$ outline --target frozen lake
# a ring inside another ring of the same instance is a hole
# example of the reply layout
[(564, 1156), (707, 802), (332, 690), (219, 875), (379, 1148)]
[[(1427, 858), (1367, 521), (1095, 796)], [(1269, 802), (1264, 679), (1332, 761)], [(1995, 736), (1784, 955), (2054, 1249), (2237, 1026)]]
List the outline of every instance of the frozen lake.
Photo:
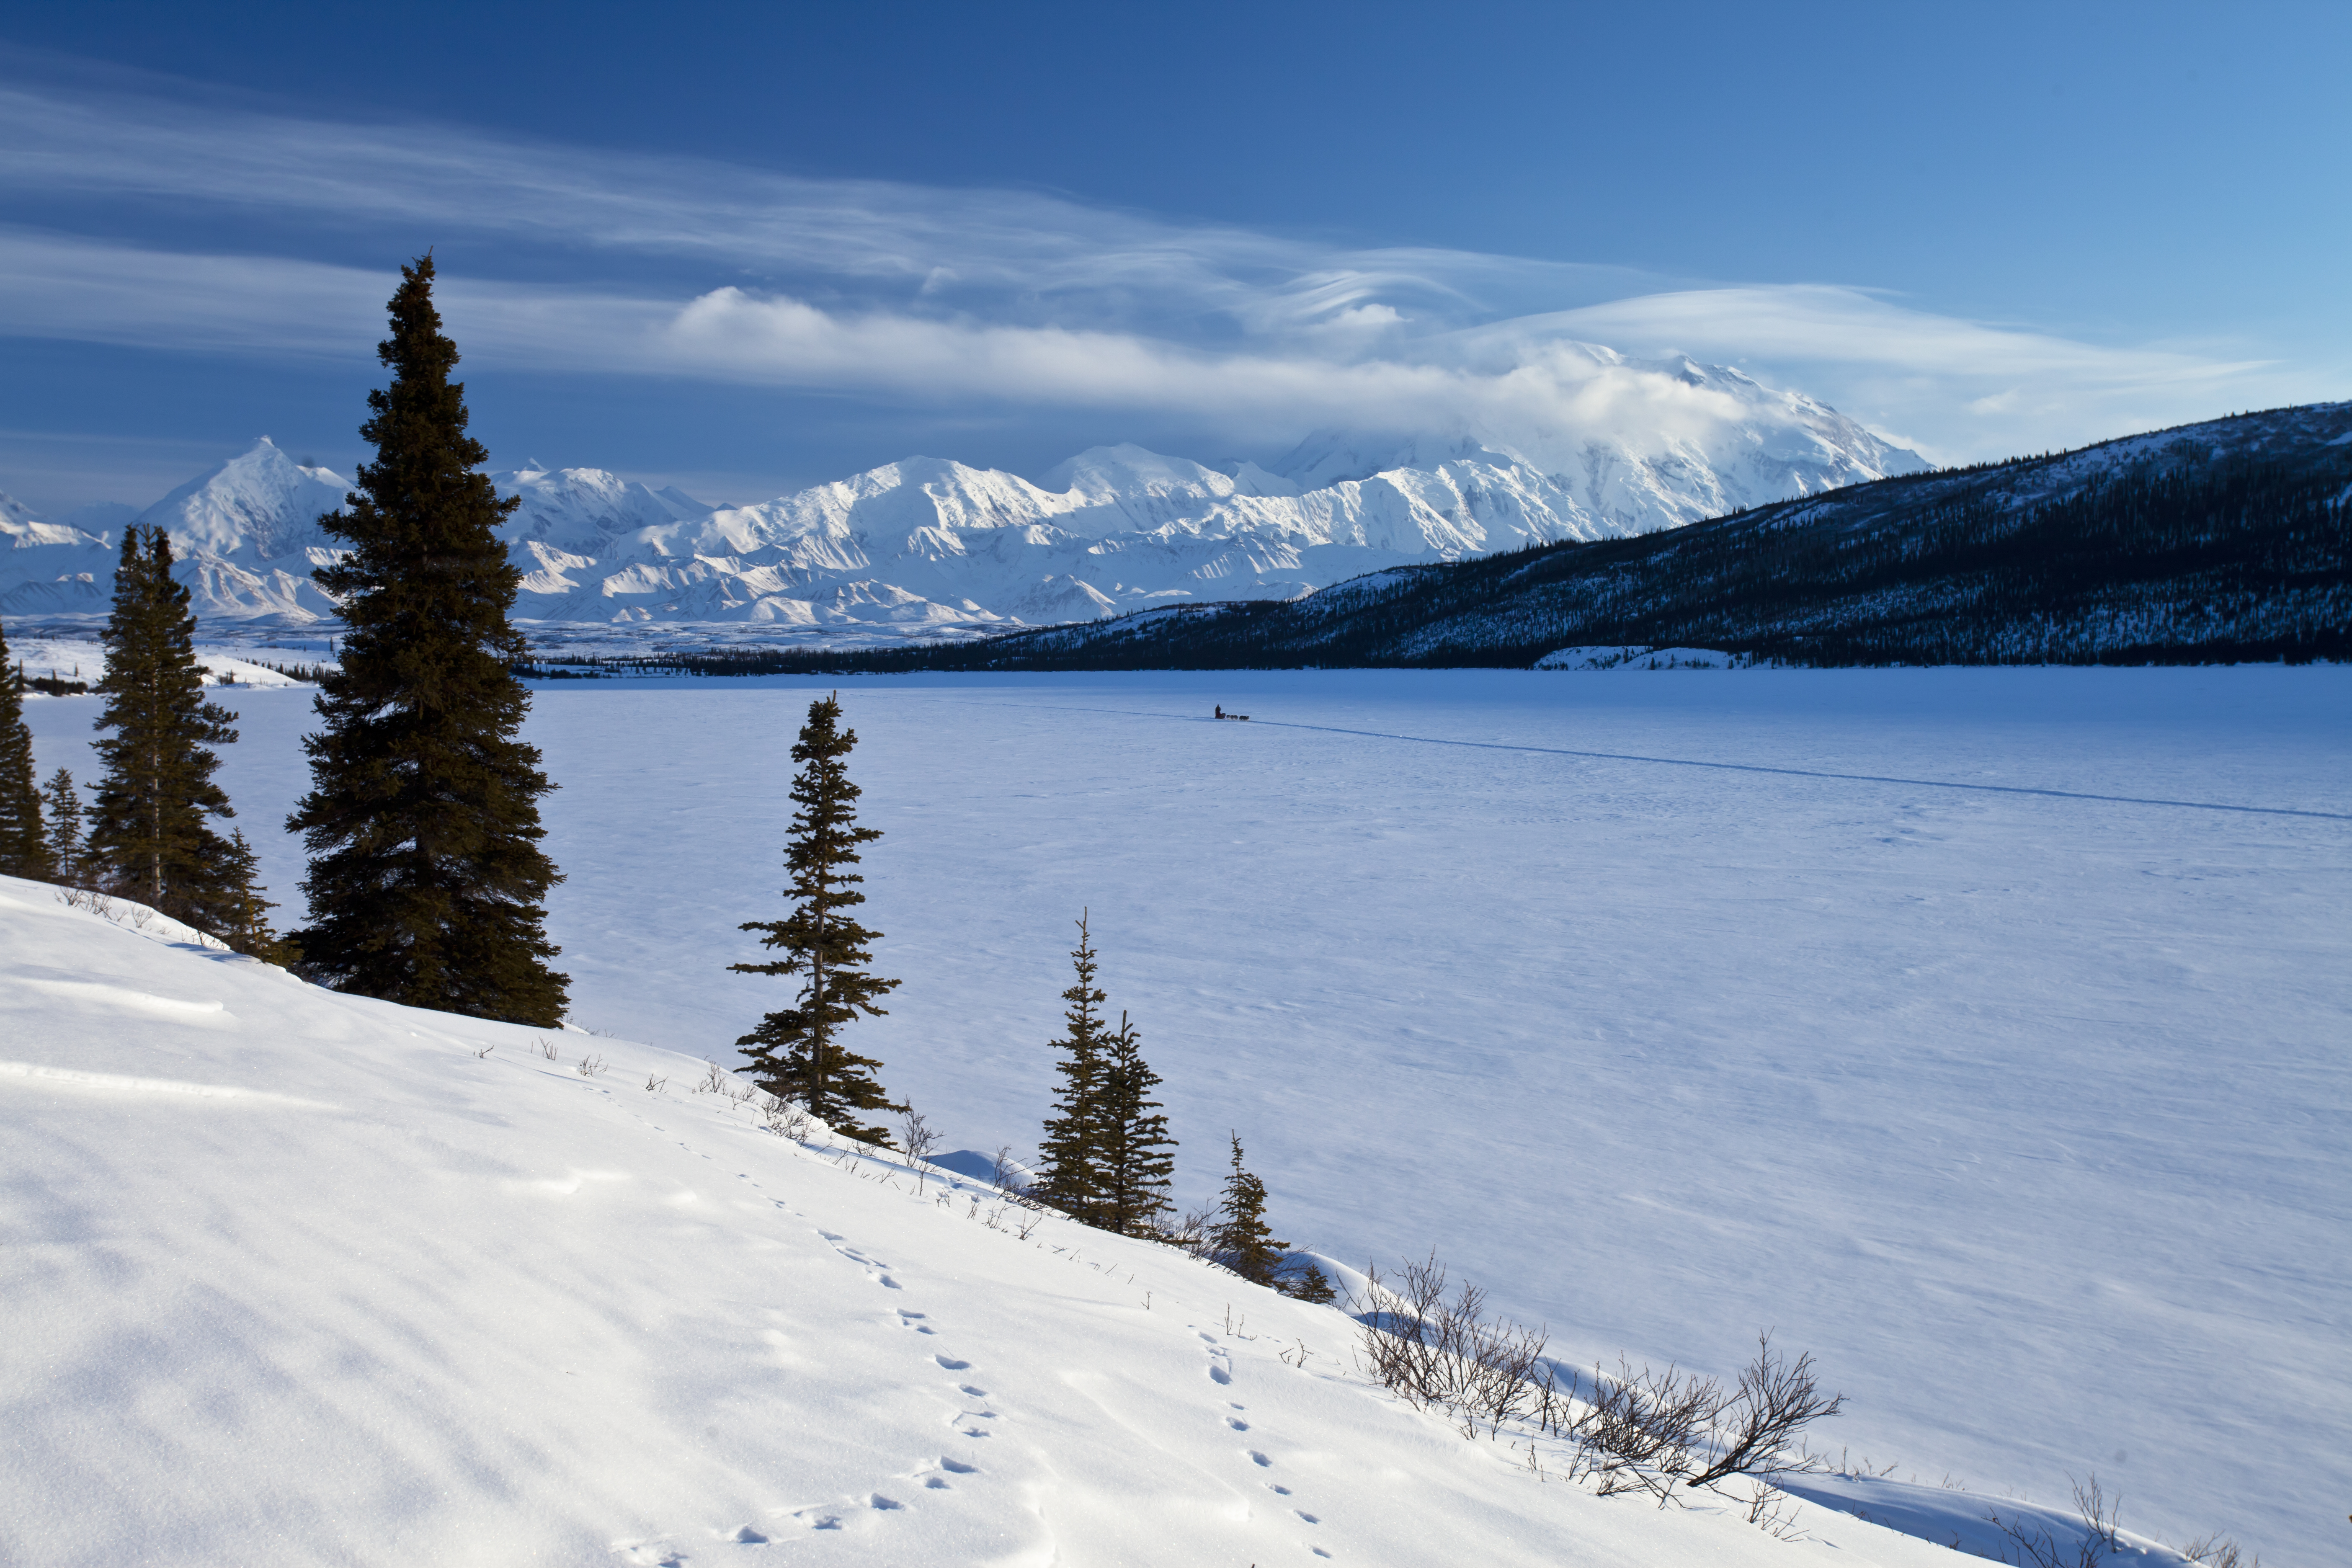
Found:
[[(865, 863), (882, 970), (907, 982), (859, 1042), (957, 1146), (1029, 1145), (1045, 1105), (1074, 918), (1088, 907), (1112, 1005), (1135, 1015), (1180, 1136), (1180, 1197), (1205, 1200), (1234, 1128), (1270, 1187), (1279, 1234), (1351, 1263), (1435, 1248), (1578, 1359), (1630, 1354), (1729, 1372), (1762, 1328), (1815, 1355), (1853, 1404), (1824, 1433), (1897, 1471), (2063, 1502), (2069, 1471), (2124, 1493), (2126, 1525), (2174, 1541), (2220, 1529), (2280, 1560), (2327, 1556), (2352, 1479), (2352, 671), (2241, 669), (1650, 672), (1304, 672), (557, 684), (540, 691), (530, 732), (563, 790), (547, 804), (551, 851), (570, 878), (551, 908), (581, 1026), (721, 1058), (788, 986), (724, 970), (760, 952), (738, 922), (776, 917), (791, 747), (812, 690), (841, 687), (875, 844)], [(277, 829), (302, 786), (308, 692), (236, 690), (244, 734), (223, 774), (293, 925), (299, 847)], [(43, 763), (89, 778), (86, 698), (28, 701)]]

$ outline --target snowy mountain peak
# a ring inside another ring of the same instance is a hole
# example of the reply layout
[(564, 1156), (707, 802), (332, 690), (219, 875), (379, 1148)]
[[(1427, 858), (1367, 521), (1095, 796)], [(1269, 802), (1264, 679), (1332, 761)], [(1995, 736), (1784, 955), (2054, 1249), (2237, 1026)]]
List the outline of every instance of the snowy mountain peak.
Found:
[(244, 453), (221, 463), (173, 491), (138, 515), (139, 523), (164, 528), (182, 554), (204, 552), (268, 561), (332, 542), (317, 523), (321, 515), (341, 510), (351, 482), (323, 467), (310, 468), (295, 463), (265, 435)]
[(1272, 467), (1274, 474), (1301, 489), (1313, 489), (1350, 481), (1361, 481), (1392, 469), (1437, 468), (1449, 461), (1481, 458), (1505, 467), (1519, 462), (1517, 453), (1495, 450), (1468, 432), (1393, 434), (1328, 428), (1312, 432)]
[(551, 469), (532, 460), (517, 469), (489, 476), (501, 497), (520, 497), (522, 503), (499, 528), (510, 549), (536, 542), (592, 555), (614, 536), (708, 515), (714, 510), (673, 489), (658, 492), (600, 468), (574, 468)]

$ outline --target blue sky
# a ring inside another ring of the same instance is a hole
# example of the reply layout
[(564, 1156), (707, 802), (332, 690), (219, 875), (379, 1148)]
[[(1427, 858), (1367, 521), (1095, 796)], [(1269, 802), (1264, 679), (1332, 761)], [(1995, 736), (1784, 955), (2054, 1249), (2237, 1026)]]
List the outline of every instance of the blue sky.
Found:
[(1315, 425), (1426, 426), (1515, 415), (1639, 422), (1642, 395), (1579, 380), (1552, 345), (1578, 339), (1650, 357), (1678, 351), (1811, 393), (1942, 461), (2005, 456), (2250, 407), (2352, 395), (2350, 7), (2116, 5), (563, 5), (96, 4), (0, 21), (0, 487), (50, 512), (93, 499), (142, 503), (259, 434), (349, 472), (394, 261), (435, 246), (477, 425), (494, 463), (591, 464), (741, 501), (919, 451), (1034, 472), (1087, 445), (1126, 438), (1203, 459), (1276, 457)]

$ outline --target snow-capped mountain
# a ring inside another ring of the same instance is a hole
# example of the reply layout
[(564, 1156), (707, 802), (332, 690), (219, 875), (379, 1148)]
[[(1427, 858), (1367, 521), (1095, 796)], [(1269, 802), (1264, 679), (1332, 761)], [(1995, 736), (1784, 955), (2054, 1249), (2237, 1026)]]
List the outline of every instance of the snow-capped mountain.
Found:
[[(1270, 469), (1246, 461), (1214, 467), (1126, 444), (1089, 448), (1032, 479), (918, 456), (752, 506), (713, 505), (590, 468), (525, 467), (491, 476), (501, 493), (522, 502), (501, 530), (523, 578), (519, 615), (551, 622), (736, 622), (820, 631), (832, 627), (903, 634), (1096, 618), (1139, 606), (1196, 599), (1292, 598), (1365, 572), (1547, 542), (1638, 533), (1926, 466), (1824, 405), (1719, 366), (1638, 364), (1595, 348), (1596, 363), (1671, 374), (1713, 412), (1690, 430), (1536, 432), (1515, 445), (1489, 433), (1316, 432)], [(327, 469), (297, 465), (266, 438), (138, 514), (170, 530), (202, 616), (302, 622), (334, 613), (310, 576), (335, 548), (316, 520), (341, 505), (349, 482)], [(100, 611), (109, 592), (114, 535), (10, 514), (0, 613)]]

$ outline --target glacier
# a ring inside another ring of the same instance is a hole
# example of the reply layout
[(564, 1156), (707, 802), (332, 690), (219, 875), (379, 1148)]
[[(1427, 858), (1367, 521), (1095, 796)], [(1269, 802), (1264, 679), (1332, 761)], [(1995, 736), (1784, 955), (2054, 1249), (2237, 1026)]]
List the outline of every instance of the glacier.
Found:
[[(1094, 618), (1186, 600), (1292, 599), (1368, 572), (1549, 542), (1626, 536), (1928, 466), (1809, 396), (1769, 389), (1730, 367), (1634, 362), (1594, 347), (1610, 363), (1666, 373), (1710, 395), (1721, 416), (1698, 430), (1489, 432), (1314, 431), (1269, 468), (1246, 460), (1213, 466), (1124, 443), (1083, 450), (1035, 479), (919, 455), (752, 505), (713, 504), (593, 468), (526, 464), (491, 475), (499, 493), (521, 502), (500, 530), (522, 580), (515, 614), (526, 621), (599, 626), (732, 625), (770, 640), (948, 637)], [(327, 468), (296, 463), (266, 437), (137, 513), (134, 521), (169, 531), (200, 617), (278, 631), (331, 624), (337, 607), (311, 577), (338, 548), (318, 520), (341, 506), (351, 481)], [(63, 625), (106, 609), (119, 534), (101, 508), (50, 521), (0, 496), (0, 614)]]

